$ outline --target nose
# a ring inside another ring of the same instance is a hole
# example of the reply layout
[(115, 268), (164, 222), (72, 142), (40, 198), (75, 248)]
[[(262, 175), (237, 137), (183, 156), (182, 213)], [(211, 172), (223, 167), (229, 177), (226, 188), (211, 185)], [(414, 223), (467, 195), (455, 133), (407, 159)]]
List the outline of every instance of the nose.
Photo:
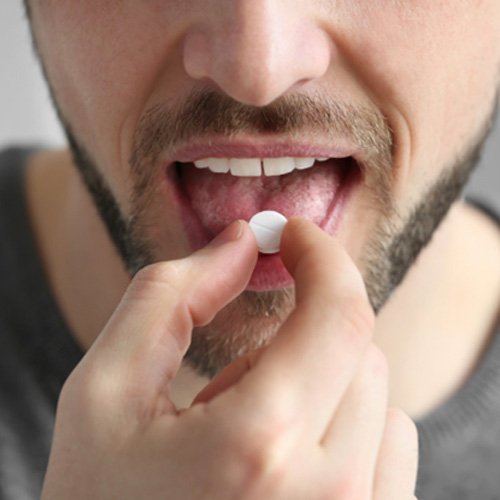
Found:
[(248, 105), (263, 106), (301, 85), (323, 76), (328, 69), (334, 49), (334, 44), (323, 28), (306, 11), (303, 0), (204, 0), (204, 6), (209, 8), (205, 17), (192, 24), (184, 39), (183, 60), (185, 70), (191, 78), (199, 80), (208, 79), (233, 99)]

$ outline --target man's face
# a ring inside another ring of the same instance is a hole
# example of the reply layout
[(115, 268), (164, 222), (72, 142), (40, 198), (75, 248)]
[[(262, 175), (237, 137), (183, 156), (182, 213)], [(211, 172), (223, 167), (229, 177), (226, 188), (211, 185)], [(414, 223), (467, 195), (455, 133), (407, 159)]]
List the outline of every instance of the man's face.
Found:
[[(433, 0), (286, 0), (128, 0), (116, 1), (32, 0), (30, 7), (36, 42), (57, 107), (70, 136), (77, 163), (131, 272), (148, 262), (182, 257), (202, 246), (232, 220), (266, 209), (307, 217), (340, 239), (363, 273), (372, 304), (377, 310), (383, 305), (460, 191), (485, 135), (494, 107), (500, 69), (500, 0), (454, 0), (453, 5)], [(195, 332), (189, 359), (201, 371), (212, 374), (244, 351), (255, 348), (271, 336), (293, 305), (293, 284), (277, 256), (260, 258), (247, 291), (218, 315), (212, 324)], [(263, 167), (266, 174), (258, 177), (232, 175)], [(212, 169), (231, 167), (230, 173), (217, 173), (195, 167), (194, 162)]]

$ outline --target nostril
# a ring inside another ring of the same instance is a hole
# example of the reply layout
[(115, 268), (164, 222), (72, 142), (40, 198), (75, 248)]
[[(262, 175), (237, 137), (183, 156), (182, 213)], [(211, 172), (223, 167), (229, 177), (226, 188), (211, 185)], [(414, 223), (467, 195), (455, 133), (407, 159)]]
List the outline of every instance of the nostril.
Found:
[(288, 13), (276, 10), (276, 5), (264, 1), (262, 9), (258, 9), (259, 0), (255, 0), (252, 4), (248, 3), (244, 9), (228, 6), (228, 12), (221, 13), (221, 20), (210, 17), (198, 20), (185, 34), (183, 49), (183, 62), (186, 73), (194, 80), (208, 79), (226, 95), (239, 102), (250, 106), (263, 107), (272, 103), (282, 96), (323, 77), (328, 70), (334, 56), (335, 46), (326, 32), (315, 23), (303, 18), (289, 18)]

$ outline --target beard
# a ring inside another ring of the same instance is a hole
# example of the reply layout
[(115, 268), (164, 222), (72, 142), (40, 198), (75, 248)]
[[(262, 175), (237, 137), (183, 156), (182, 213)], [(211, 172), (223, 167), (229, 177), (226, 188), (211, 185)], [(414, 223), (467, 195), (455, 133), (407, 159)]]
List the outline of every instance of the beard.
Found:
[[(159, 105), (146, 111), (138, 126), (129, 163), (133, 186), (130, 215), (125, 217), (92, 155), (85, 148), (56, 104), (75, 162), (113, 241), (131, 276), (145, 266), (161, 260), (161, 248), (147, 229), (158, 223), (152, 215), (152, 204), (155, 197), (159, 157), (165, 150), (192, 138), (215, 134), (229, 137), (241, 132), (286, 134), (298, 138), (303, 130), (318, 131), (334, 140), (336, 135), (347, 137), (363, 152), (366, 159), (361, 168), (367, 190), (367, 206), (381, 214), (363, 250), (359, 264), (372, 308), (378, 313), (426, 245), (453, 203), (459, 196), (480, 156), (481, 148), (491, 128), (495, 107), (465, 148), (403, 216), (395, 209), (391, 193), (391, 183), (394, 169), (392, 133), (384, 117), (377, 109), (358, 108), (348, 103), (319, 96), (303, 96), (283, 97), (269, 106), (258, 108), (244, 105), (216, 92), (203, 90), (192, 93), (182, 105)], [(195, 328), (184, 360), (201, 375), (211, 377), (237, 358), (266, 344), (275, 334), (295, 305), (294, 288), (265, 292), (246, 291), (220, 311), (209, 325)]]

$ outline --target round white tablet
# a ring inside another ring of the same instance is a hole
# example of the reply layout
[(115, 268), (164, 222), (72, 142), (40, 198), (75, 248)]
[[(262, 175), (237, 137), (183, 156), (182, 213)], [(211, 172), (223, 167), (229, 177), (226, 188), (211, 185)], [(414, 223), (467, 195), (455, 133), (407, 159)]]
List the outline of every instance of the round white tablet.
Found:
[(287, 222), (287, 218), (279, 212), (273, 211), (263, 211), (254, 215), (249, 222), (250, 227), (256, 239), (259, 251), (264, 254), (271, 254), (279, 252), (282, 232)]

